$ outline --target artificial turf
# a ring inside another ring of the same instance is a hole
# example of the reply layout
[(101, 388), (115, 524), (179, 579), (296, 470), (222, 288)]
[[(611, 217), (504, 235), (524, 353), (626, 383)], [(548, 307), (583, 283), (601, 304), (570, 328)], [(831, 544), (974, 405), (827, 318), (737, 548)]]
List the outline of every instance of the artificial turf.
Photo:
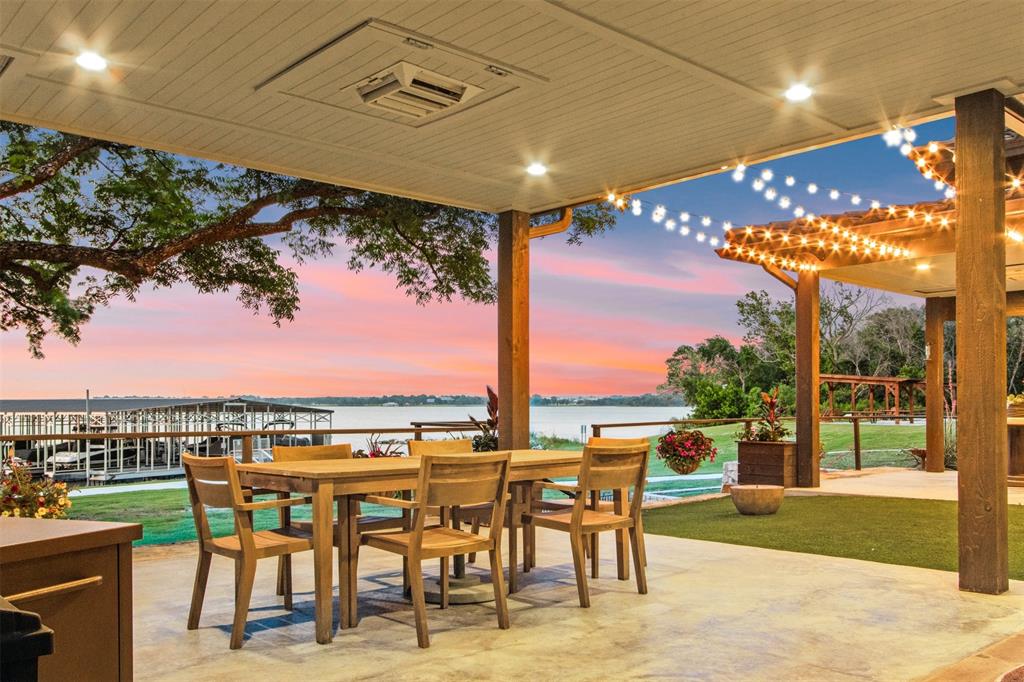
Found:
[[(951, 571), (957, 571), (957, 505), (951, 501), (851, 496), (816, 496), (812, 497), (787, 497), (777, 514), (769, 516), (743, 516), (737, 513), (729, 497), (648, 510), (643, 514), (646, 533), (872, 561)], [(1024, 507), (1012, 504), (1009, 508), (1010, 578), (1024, 581)]]

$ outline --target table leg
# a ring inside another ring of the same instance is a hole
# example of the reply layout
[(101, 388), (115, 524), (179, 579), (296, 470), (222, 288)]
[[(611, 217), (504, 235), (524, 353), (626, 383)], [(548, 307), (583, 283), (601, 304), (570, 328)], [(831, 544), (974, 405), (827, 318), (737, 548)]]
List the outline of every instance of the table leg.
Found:
[[(616, 540), (617, 564), (617, 576), (619, 580), (629, 580), (629, 575), (627, 529), (620, 529), (615, 531)], [(624, 501), (626, 497), (626, 491), (621, 489), (613, 490), (614, 513), (621, 516), (624, 515)]]
[(339, 549), (338, 555), (339, 575), (339, 622), (342, 629), (358, 626), (357, 569), (359, 542), (357, 529), (358, 517), (358, 502), (349, 495), (337, 497), (338, 517), (338, 532), (336, 543)]
[(508, 559), (509, 571), (508, 590), (510, 594), (518, 591), (518, 570), (517, 565), (518, 561), (517, 530), (521, 513), (518, 501), (520, 493), (520, 486), (513, 486), (510, 490), (510, 495), (507, 525), (509, 555)]
[[(534, 565), (533, 555), (534, 551), (533, 534), (533, 528), (532, 524), (523, 523), (523, 572), (528, 573)], [(523, 509), (525, 513), (534, 513), (534, 487), (532, 483), (522, 486), (524, 499)]]
[[(593, 533), (589, 535), (590, 539), (591, 557), (591, 572), (592, 578), (597, 579), (599, 576), (599, 533)], [(590, 492), (590, 508), (598, 511), (600, 499), (600, 492), (595, 490)]]
[[(466, 559), (465, 555), (457, 555), (453, 557), (454, 572), (454, 577), (459, 578), (464, 578), (466, 574)], [(452, 529), (461, 530), (461, 510), (458, 506), (452, 508), (451, 516), (452, 524)]]
[(319, 481), (314, 488), (312, 510), (315, 598), (316, 641), (321, 644), (331, 643), (333, 636), (332, 554), (333, 548), (333, 518), (332, 509), (334, 485), (332, 481)]

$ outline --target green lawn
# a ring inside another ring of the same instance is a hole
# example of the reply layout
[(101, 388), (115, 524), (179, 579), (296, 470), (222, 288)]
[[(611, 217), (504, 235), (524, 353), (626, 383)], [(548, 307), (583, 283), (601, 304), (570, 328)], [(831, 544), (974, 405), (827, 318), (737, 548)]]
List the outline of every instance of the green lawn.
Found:
[[(787, 497), (777, 515), (756, 517), (738, 515), (729, 497), (650, 510), (644, 513), (644, 526), (647, 533), (759, 547), (953, 571), (957, 570), (957, 524), (956, 503), (949, 501), (864, 497), (819, 496), (815, 497)], [(1024, 581), (1024, 506), (1010, 506), (1010, 577)]]

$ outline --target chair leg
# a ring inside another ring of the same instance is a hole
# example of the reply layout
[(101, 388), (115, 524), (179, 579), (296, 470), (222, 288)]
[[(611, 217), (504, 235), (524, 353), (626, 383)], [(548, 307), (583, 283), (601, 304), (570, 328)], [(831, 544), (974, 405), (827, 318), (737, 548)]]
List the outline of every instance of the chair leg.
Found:
[(587, 609), (590, 605), (589, 591), (587, 581), (585, 565), (582, 535), (578, 535), (574, 533), (570, 533), (570, 541), (572, 552), (580, 606)]
[[(480, 528), (480, 520), (479, 515), (475, 515), (472, 522), (471, 528), (471, 532), (478, 535)], [(477, 555), (477, 552), (473, 552), (468, 555), (468, 563), (475, 564)]]
[(244, 642), (245, 628), (255, 575), (256, 561), (243, 559), (235, 561), (239, 569), (239, 582), (236, 597), (235, 611), (230, 644), (230, 649), (239, 649)]
[(187, 629), (193, 630), (198, 628), (203, 604), (212, 556), (212, 554), (206, 551), (200, 550), (194, 585), (192, 601), (188, 619)]
[(416, 559), (409, 562), (409, 568), (412, 598), (413, 601), (418, 643), (420, 648), (429, 648), (429, 634), (427, 624), (427, 619), (421, 561)]
[(285, 593), (285, 562), (288, 557), (287, 555), (278, 556), (277, 569), (277, 581), (276, 594), (282, 597)]
[(449, 605), (449, 575), (450, 561), (449, 557), (442, 557), (440, 561), (440, 574), (439, 578), (440, 590), (440, 609), (446, 609)]
[(634, 526), (629, 529), (633, 560), (637, 583), (637, 589), (640, 594), (647, 594), (647, 585), (644, 561), (641, 554), (642, 530)]
[(292, 573), (292, 559), (291, 555), (282, 555), (280, 565), (282, 572), (282, 583), (284, 608), (287, 610), (293, 610), (293, 596)]
[(588, 536), (590, 543), (591, 573), (592, 578), (597, 579), (599, 576), (599, 556), (600, 552), (599, 533), (593, 533)]
[(643, 565), (648, 566), (647, 558), (644, 534), (643, 529), (642, 514), (637, 517), (636, 525), (638, 538), (639, 549)]
[(501, 629), (508, 629), (510, 625), (506, 593), (504, 583), (503, 569), (500, 554), (500, 549), (496, 547), (494, 550), (489, 551), (489, 555), (491, 567), (491, 576), (495, 597), (495, 601), (499, 627)]

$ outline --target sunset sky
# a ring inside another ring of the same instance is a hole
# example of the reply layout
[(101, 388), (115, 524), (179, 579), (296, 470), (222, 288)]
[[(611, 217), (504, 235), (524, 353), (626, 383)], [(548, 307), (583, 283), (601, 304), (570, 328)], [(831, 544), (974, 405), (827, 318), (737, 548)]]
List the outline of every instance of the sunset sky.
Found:
[[(142, 291), (134, 303), (123, 300), (97, 312), (75, 347), (55, 338), (45, 342), (45, 360), (31, 359), (21, 332), (0, 334), (0, 391), (4, 398), (80, 397), (89, 388), (93, 395), (221, 396), (239, 394), (271, 396), (377, 395), (387, 393), (482, 393), (485, 383), (496, 384), (496, 307), (456, 303), (419, 306), (396, 290), (392, 277), (377, 271), (348, 272), (344, 248), (331, 258), (300, 266), (301, 309), (294, 322), (275, 327), (267, 317), (253, 317), (229, 295), (200, 295), (187, 288)], [(710, 248), (627, 212), (611, 234), (571, 247), (558, 235), (531, 243), (531, 392), (547, 395), (594, 395), (651, 393), (664, 378), (664, 361), (679, 344), (697, 342), (717, 332), (738, 342), (735, 300), (750, 289), (764, 289), (781, 298), (792, 294), (756, 267), (721, 261)], [(833, 187), (891, 204), (942, 198), (898, 152), (874, 137), (755, 166), (817, 184), (825, 190), (810, 198), (799, 184), (789, 193), (810, 211), (824, 213), (851, 210), (849, 202), (830, 202), (826, 190)], [(645, 193), (642, 200), (665, 205), (671, 214), (684, 211), (717, 219), (709, 234), (721, 233), (720, 220), (741, 224), (784, 219), (790, 214), (750, 189), (751, 171), (744, 183), (735, 183), (727, 173)], [(918, 143), (951, 138), (954, 123), (949, 119), (917, 127)]]

